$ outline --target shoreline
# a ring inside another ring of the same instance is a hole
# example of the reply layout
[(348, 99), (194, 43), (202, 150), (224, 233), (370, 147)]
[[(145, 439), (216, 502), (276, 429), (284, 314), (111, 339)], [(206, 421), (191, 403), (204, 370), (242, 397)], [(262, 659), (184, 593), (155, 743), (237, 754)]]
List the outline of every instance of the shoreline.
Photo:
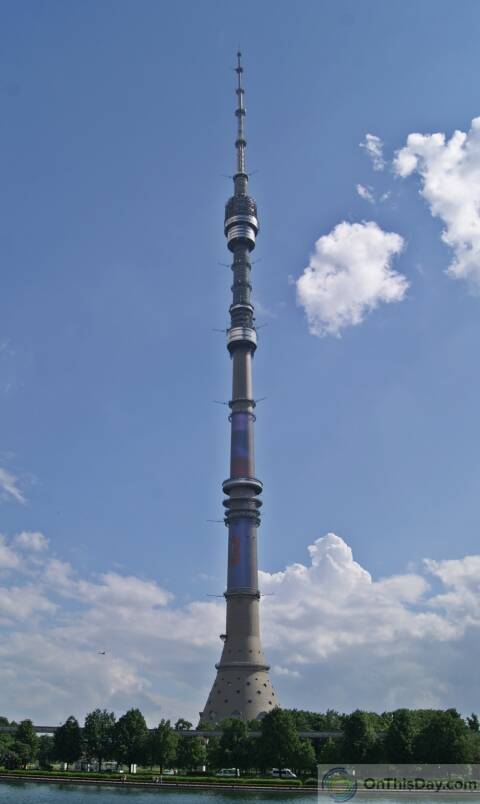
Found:
[[(264, 793), (275, 794), (280, 793), (302, 795), (321, 795), (332, 800), (331, 792), (324, 790), (320, 790), (315, 786), (278, 786), (258, 785), (197, 782), (186, 782), (164, 781), (157, 783), (152, 781), (104, 779), (91, 779), (83, 777), (57, 776), (36, 776), (32, 774), (23, 775), (0, 772), (0, 784), (4, 781), (9, 782), (57, 784), (83, 785), (127, 789), (141, 789), (159, 792), (169, 789), (193, 792), (217, 791), (225, 793)], [(390, 790), (357, 790), (354, 798), (376, 798), (405, 797), (415, 801), (428, 796), (435, 798), (465, 797), (470, 800), (474, 799), (480, 802), (480, 791), (439, 791), (433, 793), (429, 790)]]
[(223, 792), (270, 793), (275, 794), (279, 792), (318, 795), (317, 787), (307, 787), (279, 785), (278, 787), (270, 785), (227, 784), (223, 782), (219, 783), (185, 782), (164, 781), (160, 783), (144, 781), (125, 781), (113, 779), (90, 779), (82, 777), (52, 776), (36, 776), (32, 774), (10, 774), (1, 772), (0, 777), (0, 785), (3, 780), (10, 782), (55, 783), (78, 785), (78, 784), (120, 788), (145, 789), (153, 791), (160, 791), (169, 788), (179, 790), (187, 790), (191, 792), (197, 789), (201, 791), (213, 791), (217, 790)]

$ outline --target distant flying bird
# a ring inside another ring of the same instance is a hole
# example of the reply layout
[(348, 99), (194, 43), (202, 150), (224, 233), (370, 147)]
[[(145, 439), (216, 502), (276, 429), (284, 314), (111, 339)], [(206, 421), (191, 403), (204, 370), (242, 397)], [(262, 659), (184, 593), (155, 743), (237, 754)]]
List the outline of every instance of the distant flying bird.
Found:
[(98, 654), (101, 655), (106, 655), (106, 651), (105, 650), (103, 651), (98, 651)]

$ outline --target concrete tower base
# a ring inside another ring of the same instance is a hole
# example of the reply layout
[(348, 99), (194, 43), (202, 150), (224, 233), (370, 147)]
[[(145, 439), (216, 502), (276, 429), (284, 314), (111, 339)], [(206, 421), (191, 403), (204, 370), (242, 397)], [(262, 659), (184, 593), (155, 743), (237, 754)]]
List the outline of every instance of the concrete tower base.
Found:
[(259, 594), (227, 594), (227, 634), (223, 635), (224, 645), (221, 660), (216, 666), (218, 672), (204, 709), (200, 716), (200, 722), (219, 723), (226, 718), (239, 717), (248, 721), (258, 719), (278, 705), (276, 695), (268, 674), (269, 667), (266, 663), (260, 642), (259, 627)]
[(204, 710), (200, 715), (200, 723), (218, 723), (227, 718), (237, 717), (248, 721), (260, 718), (276, 705), (276, 697), (265, 666), (259, 666), (257, 670), (251, 666), (247, 668), (239, 664), (234, 666), (219, 667), (217, 675)]

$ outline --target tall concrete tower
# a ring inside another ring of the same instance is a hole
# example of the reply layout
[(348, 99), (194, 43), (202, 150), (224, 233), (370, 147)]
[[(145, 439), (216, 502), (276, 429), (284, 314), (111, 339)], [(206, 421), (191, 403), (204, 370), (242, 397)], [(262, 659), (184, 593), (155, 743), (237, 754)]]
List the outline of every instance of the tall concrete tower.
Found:
[(260, 501), (257, 496), (262, 492), (262, 483), (255, 477), (254, 454), (255, 403), (252, 382), (252, 361), (257, 345), (257, 335), (254, 324), (254, 309), (251, 299), (251, 269), (250, 254), (254, 247), (259, 228), (256, 203), (247, 193), (248, 178), (245, 162), (245, 111), (241, 56), (237, 53), (237, 106), (236, 171), (233, 177), (234, 193), (226, 204), (224, 230), (228, 247), (233, 256), (233, 299), (229, 309), (231, 321), (227, 334), (227, 348), (232, 359), (233, 377), (230, 420), (231, 426), (230, 477), (223, 482), (225, 514), (225, 523), (228, 528), (228, 571), (226, 597), (226, 632), (220, 636), (224, 644), (216, 678), (204, 709), (200, 714), (200, 721), (218, 723), (229, 716), (252, 720), (271, 710), (278, 704), (268, 673), (269, 667), (266, 662), (260, 641), (259, 618), (260, 593), (258, 586), (257, 551), (257, 528), (260, 523)]

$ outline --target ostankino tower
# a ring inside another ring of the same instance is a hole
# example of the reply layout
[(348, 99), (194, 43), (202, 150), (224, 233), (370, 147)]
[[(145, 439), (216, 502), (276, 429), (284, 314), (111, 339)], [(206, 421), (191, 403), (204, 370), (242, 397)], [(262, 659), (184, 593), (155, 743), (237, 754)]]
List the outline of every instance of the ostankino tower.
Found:
[(228, 717), (240, 717), (246, 720), (256, 719), (274, 708), (278, 702), (268, 675), (269, 667), (264, 656), (260, 639), (259, 618), (260, 593), (258, 586), (257, 551), (257, 528), (260, 523), (260, 514), (262, 483), (255, 477), (254, 456), (254, 402), (252, 380), (252, 363), (257, 344), (257, 335), (254, 324), (254, 307), (251, 300), (251, 269), (250, 254), (253, 250), (259, 229), (256, 203), (247, 193), (248, 178), (245, 162), (245, 112), (241, 57), (238, 52), (237, 108), (236, 171), (234, 177), (234, 194), (226, 204), (224, 230), (228, 247), (233, 256), (233, 299), (229, 309), (231, 321), (227, 334), (227, 347), (232, 360), (233, 374), (232, 398), (229, 403), (231, 428), (230, 477), (223, 482), (225, 514), (225, 523), (228, 528), (228, 572), (226, 598), (226, 633), (221, 635), (224, 645), (220, 661), (216, 666), (218, 672), (204, 709), (200, 714), (200, 721), (218, 723)]

